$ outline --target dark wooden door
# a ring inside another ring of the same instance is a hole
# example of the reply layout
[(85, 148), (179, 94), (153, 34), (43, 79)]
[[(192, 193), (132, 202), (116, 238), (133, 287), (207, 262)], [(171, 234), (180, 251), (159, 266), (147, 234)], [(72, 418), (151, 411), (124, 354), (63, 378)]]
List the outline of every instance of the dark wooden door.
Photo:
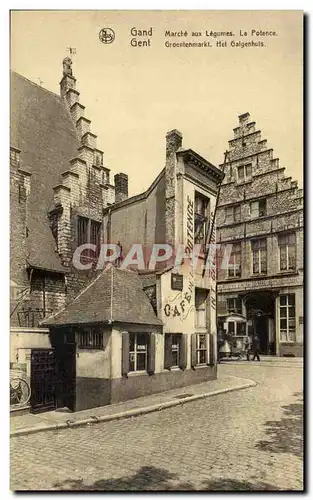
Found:
[(56, 346), (56, 357), (57, 367), (56, 371), (57, 375), (57, 408), (67, 408), (72, 411), (75, 411), (76, 379), (76, 347), (74, 343), (69, 343)]
[(31, 410), (33, 413), (45, 411), (54, 409), (56, 404), (55, 383), (55, 353), (53, 349), (33, 349), (31, 353)]

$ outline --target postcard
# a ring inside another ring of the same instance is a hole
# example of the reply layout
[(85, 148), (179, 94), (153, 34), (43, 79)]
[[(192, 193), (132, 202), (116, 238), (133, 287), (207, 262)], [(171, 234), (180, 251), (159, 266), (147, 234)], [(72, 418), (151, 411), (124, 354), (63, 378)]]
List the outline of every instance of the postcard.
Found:
[(95, 10), (11, 10), (10, 17), (11, 52), (10, 73), (10, 397), (11, 491), (192, 491), (303, 491), (303, 331), (304, 327), (303, 252), (303, 11)]

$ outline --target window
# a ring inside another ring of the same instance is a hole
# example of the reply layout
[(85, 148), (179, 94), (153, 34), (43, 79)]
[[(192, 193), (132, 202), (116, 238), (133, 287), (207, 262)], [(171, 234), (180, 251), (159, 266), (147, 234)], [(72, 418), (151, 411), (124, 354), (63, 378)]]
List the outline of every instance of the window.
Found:
[(280, 270), (283, 271), (292, 270), (296, 269), (296, 236), (294, 232), (289, 234), (282, 235), (278, 237), (279, 252), (280, 260)]
[(103, 332), (99, 331), (98, 329), (92, 328), (84, 328), (83, 330), (78, 333), (78, 348), (99, 349), (103, 349)]
[(250, 203), (250, 217), (252, 218), (256, 218), (261, 217), (266, 215), (266, 199), (261, 199), (263, 200), (254, 201)]
[(252, 164), (247, 164), (249, 165), (239, 166), (237, 170), (238, 178), (238, 182), (244, 182), (252, 179)]
[(240, 277), (241, 275), (241, 243), (237, 243), (232, 246), (232, 250), (229, 261), (228, 266), (228, 277)]
[(145, 334), (133, 333), (129, 333), (129, 372), (140, 371), (147, 371), (148, 364), (148, 336)]
[(78, 216), (77, 225), (77, 242), (78, 246), (89, 243), (97, 246), (96, 253), (91, 250), (84, 251), (82, 255), (86, 257), (96, 257), (99, 255), (101, 243), (101, 223), (84, 217)]
[(10, 160), (12, 163), (16, 162), (17, 164), (18, 165), (20, 161), (20, 152), (12, 148), (10, 148)]
[(228, 333), (231, 335), (235, 335), (235, 322), (228, 322)]
[(182, 291), (183, 289), (183, 275), (179, 274), (176, 274), (172, 273), (171, 276), (171, 286), (172, 290), (177, 290)]
[(259, 239), (251, 242), (252, 247), (253, 265), (253, 274), (267, 273), (267, 243), (266, 239)]
[(241, 209), (240, 205), (238, 205), (234, 206), (226, 207), (225, 212), (225, 221), (226, 223), (239, 222), (241, 218)]
[(246, 323), (244, 322), (228, 322), (228, 334), (234, 336), (246, 336)]
[(171, 366), (174, 367), (178, 367), (179, 365), (179, 349), (180, 339), (180, 335), (171, 335), (171, 347), (172, 359)]
[(186, 340), (187, 336), (183, 334), (171, 334), (167, 333), (169, 334), (165, 334), (164, 349), (164, 368), (167, 369), (178, 368), (185, 369), (187, 360), (187, 345)]
[(78, 246), (88, 243), (88, 226), (89, 220), (86, 218), (82, 217), (78, 217), (78, 221), (77, 226), (78, 226), (77, 231), (78, 232), (77, 236)]
[(295, 294), (290, 294), (288, 295), (281, 295), (280, 298), (280, 340), (283, 341), (291, 341), (291, 342), (295, 341)]
[(206, 336), (204, 335), (197, 335), (196, 338), (196, 359), (197, 365), (204, 364), (206, 363), (206, 354), (207, 350), (206, 343)]
[(195, 288), (195, 325), (196, 327), (205, 328), (206, 326), (206, 306), (207, 294), (208, 294), (207, 290)]
[(91, 220), (90, 223), (90, 243), (91, 243), (97, 246), (97, 249), (100, 249), (101, 237), (101, 223)]
[(238, 298), (230, 298), (226, 299), (227, 301), (227, 311), (229, 314), (232, 313), (237, 313), (241, 314), (242, 312), (242, 303), (241, 299), (237, 297)]
[(209, 200), (205, 197), (198, 193), (195, 193), (195, 200), (194, 229), (194, 240), (195, 244), (199, 244), (204, 247), (206, 243), (208, 235), (209, 227), (208, 212)]

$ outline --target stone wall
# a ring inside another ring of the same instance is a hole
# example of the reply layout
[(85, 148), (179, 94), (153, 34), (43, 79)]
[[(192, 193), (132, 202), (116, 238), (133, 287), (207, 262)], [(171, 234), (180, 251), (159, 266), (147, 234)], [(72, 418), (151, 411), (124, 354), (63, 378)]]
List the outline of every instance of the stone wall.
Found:
[(10, 299), (11, 311), (11, 324), (18, 327), (18, 319), (17, 312), (21, 309), (22, 304), (29, 303), (29, 287), (28, 276), (26, 267), (27, 249), (27, 237), (28, 233), (27, 226), (28, 199), (30, 191), (30, 185), (31, 175), (21, 168), (20, 157), (20, 151), (14, 148), (10, 148), (10, 218), (11, 229), (10, 238), (10, 276), (11, 284), (10, 289), (11, 295)]

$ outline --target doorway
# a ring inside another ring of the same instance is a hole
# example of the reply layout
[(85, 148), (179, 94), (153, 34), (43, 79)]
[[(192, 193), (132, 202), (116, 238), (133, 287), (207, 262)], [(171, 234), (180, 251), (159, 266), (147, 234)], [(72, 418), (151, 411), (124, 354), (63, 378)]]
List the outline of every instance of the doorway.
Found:
[(255, 332), (258, 336), (260, 340), (260, 353), (263, 354), (269, 354), (269, 348), (268, 321), (268, 317), (265, 316), (255, 317)]
[(56, 403), (56, 408), (67, 408), (71, 411), (75, 411), (76, 389), (76, 348), (75, 344), (70, 343), (68, 344), (61, 344), (57, 345), (55, 350), (56, 354), (56, 374), (57, 380)]
[(247, 319), (251, 321), (252, 331), (252, 335), (257, 334), (260, 340), (260, 352), (264, 355), (276, 355), (275, 336), (275, 293), (263, 290), (265, 291), (249, 292), (243, 295), (246, 307)]
[(56, 401), (56, 385), (55, 383), (56, 379), (55, 375), (56, 375), (55, 353), (53, 349), (32, 349), (31, 354), (31, 412), (36, 413), (55, 409)]

